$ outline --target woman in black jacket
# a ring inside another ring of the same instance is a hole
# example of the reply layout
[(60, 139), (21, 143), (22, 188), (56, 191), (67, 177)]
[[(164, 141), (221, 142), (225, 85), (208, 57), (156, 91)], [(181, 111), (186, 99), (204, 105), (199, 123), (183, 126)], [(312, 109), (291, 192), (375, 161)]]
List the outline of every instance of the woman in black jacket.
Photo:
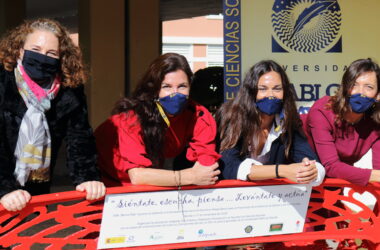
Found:
[(96, 199), (102, 197), (105, 193), (105, 186), (99, 181), (99, 175), (96, 166), (96, 151), (92, 130), (89, 124), (83, 85), (85, 78), (80, 50), (72, 42), (66, 29), (57, 22), (49, 19), (40, 19), (33, 21), (27, 21), (9, 32), (0, 42), (0, 183), (2, 187), (0, 191), (0, 202), (6, 210), (14, 211), (19, 210), (26, 206), (32, 195), (48, 193), (50, 189), (50, 183), (51, 173), (55, 164), (60, 144), (64, 138), (67, 146), (67, 164), (77, 191), (87, 191), (86, 199)]
[(222, 155), (220, 166), (224, 179), (260, 180), (283, 177), (298, 183), (318, 185), (322, 182), (325, 172), (323, 166), (317, 162), (317, 156), (312, 150), (302, 132), (302, 124), (296, 109), (295, 100), (288, 78), (282, 67), (275, 62), (270, 60), (259, 62), (250, 68), (237, 94), (236, 98), (224, 104), (218, 111), (216, 115), (220, 139), (220, 150)]

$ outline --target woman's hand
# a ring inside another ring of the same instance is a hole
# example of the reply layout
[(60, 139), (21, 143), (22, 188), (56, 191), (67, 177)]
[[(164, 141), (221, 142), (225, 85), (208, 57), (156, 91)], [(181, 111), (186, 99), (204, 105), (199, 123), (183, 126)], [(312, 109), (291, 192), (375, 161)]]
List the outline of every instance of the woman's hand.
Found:
[(86, 181), (88, 182), (84, 182), (76, 186), (76, 190), (82, 192), (86, 191), (86, 199), (89, 200), (93, 200), (98, 199), (104, 196), (106, 191), (105, 185), (101, 182), (97, 181)]
[(27, 191), (20, 189), (13, 191), (4, 195), (0, 200), (1, 205), (7, 210), (10, 211), (18, 211), (24, 208), (31, 198), (31, 195)]
[(370, 177), (369, 182), (380, 182), (380, 170), (373, 169), (372, 171), (371, 169), (371, 173)]
[(302, 167), (298, 169), (297, 174), (297, 181), (298, 183), (307, 184), (313, 181), (317, 178), (318, 172), (316, 165), (316, 161), (314, 160), (310, 161), (308, 158), (304, 158), (302, 162)]
[(205, 166), (201, 164), (197, 161), (192, 168), (183, 170), (184, 171), (189, 172), (189, 173), (192, 177), (192, 184), (199, 185), (210, 185), (215, 184), (218, 179), (218, 175), (220, 174), (220, 170), (217, 169), (219, 165), (218, 164), (217, 162), (212, 165), (208, 166)]
[(318, 172), (315, 160), (310, 161), (308, 158), (304, 158), (302, 162), (298, 163), (295, 163), (287, 165), (280, 165), (280, 176), (284, 177), (294, 182), (300, 183), (303, 184), (307, 184), (315, 180), (317, 176)]

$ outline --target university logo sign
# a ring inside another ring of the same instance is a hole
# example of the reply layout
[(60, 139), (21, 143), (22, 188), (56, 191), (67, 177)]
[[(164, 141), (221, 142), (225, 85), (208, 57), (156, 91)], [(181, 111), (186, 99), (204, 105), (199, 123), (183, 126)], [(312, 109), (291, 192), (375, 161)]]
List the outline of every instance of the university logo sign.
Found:
[(342, 52), (342, 37), (340, 33), (341, 22), (342, 20), (340, 7), (337, 0), (275, 0), (272, 9), (272, 16), (271, 20), (273, 29), (272, 36), (272, 52), (280, 52), (285, 53), (289, 52), (312, 53), (319, 52), (336, 53)]

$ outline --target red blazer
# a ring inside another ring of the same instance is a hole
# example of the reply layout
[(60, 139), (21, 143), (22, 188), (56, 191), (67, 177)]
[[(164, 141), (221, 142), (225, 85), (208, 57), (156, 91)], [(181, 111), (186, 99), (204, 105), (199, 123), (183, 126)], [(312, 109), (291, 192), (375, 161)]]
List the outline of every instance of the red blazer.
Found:
[[(108, 119), (96, 129), (95, 134), (99, 158), (98, 160), (103, 180), (106, 186), (113, 186), (128, 185), (130, 181), (127, 170), (138, 167), (162, 167), (160, 166), (152, 166), (152, 162), (146, 156), (145, 146), (142, 138), (140, 134), (141, 127), (136, 115), (132, 110), (128, 114), (122, 113), (112, 116)], [(212, 116), (206, 108), (196, 103), (191, 101), (188, 107), (180, 114), (174, 117), (170, 117), (170, 126), (166, 132), (165, 143), (163, 149), (158, 146), (157, 150), (162, 150), (165, 158), (171, 158), (177, 156), (187, 147), (186, 157), (189, 161), (194, 162), (198, 161), (203, 165), (212, 165), (218, 160), (220, 156), (215, 150), (216, 123)]]

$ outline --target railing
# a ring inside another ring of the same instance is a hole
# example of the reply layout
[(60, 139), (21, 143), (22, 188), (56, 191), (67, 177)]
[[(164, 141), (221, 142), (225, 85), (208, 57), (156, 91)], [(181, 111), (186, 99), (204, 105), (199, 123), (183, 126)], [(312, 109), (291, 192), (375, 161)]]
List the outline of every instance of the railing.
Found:
[[(321, 249), (327, 248), (324, 239), (336, 240), (339, 249), (357, 249), (361, 247), (369, 249), (380, 249), (380, 219), (378, 210), (380, 197), (380, 184), (374, 183), (363, 188), (338, 179), (327, 179), (322, 185), (313, 188), (305, 225), (303, 233), (245, 238), (162, 245), (128, 248), (129, 249), (163, 249), (226, 245), (239, 245), (270, 242), (282, 242), (281, 249), (308, 249), (313, 249), (317, 246)], [(46, 195), (34, 196), (26, 208), (19, 212), (6, 212), (0, 205), (0, 249), (96, 249), (102, 214), (103, 200), (92, 202), (84, 200), (84, 194), (76, 191), (70, 191)], [(188, 186), (183, 189), (219, 188), (264, 185), (281, 185), (289, 183), (283, 180), (273, 180), (256, 183), (228, 180), (212, 186)], [(107, 194), (134, 192), (173, 190), (175, 188), (170, 188), (147, 186), (128, 186), (128, 187), (107, 188)], [(377, 201), (374, 211), (354, 198), (366, 191), (376, 196)], [(356, 213), (343, 205), (342, 201), (348, 201), (360, 207), (361, 211)], [(351, 187), (352, 189), (346, 197), (342, 193), (342, 187)]]

